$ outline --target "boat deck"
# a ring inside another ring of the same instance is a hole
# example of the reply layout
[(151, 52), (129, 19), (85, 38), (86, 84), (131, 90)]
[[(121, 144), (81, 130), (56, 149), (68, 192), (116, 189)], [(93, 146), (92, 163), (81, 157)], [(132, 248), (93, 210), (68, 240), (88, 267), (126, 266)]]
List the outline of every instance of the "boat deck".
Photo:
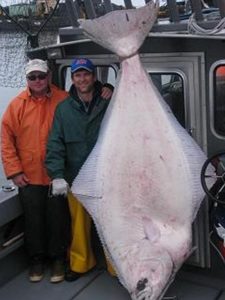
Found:
[[(99, 241), (96, 236), (95, 230), (93, 233), (93, 245), (98, 261), (99, 268), (83, 276), (78, 280), (74, 282), (63, 282), (59, 284), (53, 284), (49, 282), (49, 268), (46, 268), (46, 273), (44, 279), (38, 283), (30, 283), (28, 279), (28, 268), (27, 261), (23, 245), (23, 237), (6, 247), (0, 247), (0, 300), (96, 300), (129, 300), (130, 296), (126, 290), (119, 282), (117, 278), (111, 276), (104, 270), (103, 253)], [(171, 300), (225, 300), (225, 264), (213, 247), (211, 250), (211, 263), (212, 267), (209, 269), (204, 269), (185, 264), (177, 274), (174, 281), (166, 292), (164, 299)], [(8, 193), (0, 192), (0, 227), (4, 228), (8, 223), (15, 219), (15, 229), (19, 227), (18, 219), (15, 218), (23, 214), (15, 191)]]
[[(59, 284), (53, 284), (49, 282), (49, 271), (47, 267), (45, 277), (40, 283), (30, 283), (28, 280), (28, 273), (26, 261), (23, 248), (21, 247), (0, 261), (0, 299), (3, 300), (62, 300), (125, 300), (129, 300), (130, 296), (115, 277), (111, 277), (105, 270), (95, 270), (85, 275), (75, 282), (63, 282)], [(216, 274), (214, 268), (211, 270), (205, 270), (198, 268), (189, 266), (185, 266), (178, 272), (174, 281), (167, 291), (164, 299), (185, 300), (225, 300), (225, 267), (219, 258), (215, 257), (214, 263), (217, 270)]]

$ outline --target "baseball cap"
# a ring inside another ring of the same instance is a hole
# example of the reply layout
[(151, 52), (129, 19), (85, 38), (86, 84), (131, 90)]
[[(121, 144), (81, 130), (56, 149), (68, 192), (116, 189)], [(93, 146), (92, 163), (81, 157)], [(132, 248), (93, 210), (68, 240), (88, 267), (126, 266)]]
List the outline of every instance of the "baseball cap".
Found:
[(45, 73), (47, 73), (49, 70), (47, 63), (48, 62), (40, 59), (32, 59), (34, 60), (30, 60), (27, 64), (25, 68), (25, 74), (27, 75), (32, 72), (35, 71), (39, 71)]
[(93, 64), (90, 60), (85, 58), (80, 58), (82, 59), (76, 59), (72, 62), (71, 67), (71, 73), (73, 73), (81, 69), (84, 69), (92, 73), (93, 73), (95, 68)]

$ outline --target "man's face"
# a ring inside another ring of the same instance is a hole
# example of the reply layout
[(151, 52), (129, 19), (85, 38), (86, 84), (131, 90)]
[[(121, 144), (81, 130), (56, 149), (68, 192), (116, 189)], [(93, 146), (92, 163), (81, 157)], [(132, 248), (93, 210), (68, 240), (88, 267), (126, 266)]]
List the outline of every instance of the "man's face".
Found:
[(33, 71), (27, 75), (27, 84), (31, 91), (37, 94), (42, 94), (46, 93), (47, 87), (48, 89), (49, 81), (49, 74), (38, 71)]
[(95, 75), (92, 73), (86, 70), (80, 70), (72, 74), (72, 81), (78, 93), (88, 93), (92, 91), (94, 87), (95, 79)]

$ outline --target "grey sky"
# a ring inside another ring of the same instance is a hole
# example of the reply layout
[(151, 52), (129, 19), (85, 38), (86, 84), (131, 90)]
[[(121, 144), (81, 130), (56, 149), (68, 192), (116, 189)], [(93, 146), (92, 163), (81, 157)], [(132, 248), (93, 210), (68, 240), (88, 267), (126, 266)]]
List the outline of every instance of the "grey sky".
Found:
[[(141, 6), (145, 5), (145, 1), (143, 0), (132, 0), (132, 4), (135, 6)], [(115, 4), (122, 5), (124, 4), (124, 1), (122, 0), (112, 0), (111, 2)]]

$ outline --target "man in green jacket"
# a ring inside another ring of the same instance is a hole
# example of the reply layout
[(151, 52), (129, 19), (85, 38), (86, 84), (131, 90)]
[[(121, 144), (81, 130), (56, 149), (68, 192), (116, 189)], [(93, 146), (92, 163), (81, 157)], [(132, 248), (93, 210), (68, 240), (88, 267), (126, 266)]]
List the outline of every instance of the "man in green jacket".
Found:
[[(96, 143), (101, 123), (110, 100), (103, 99), (102, 92), (103, 85), (98, 81), (96, 81), (95, 68), (92, 62), (87, 59), (75, 59), (71, 66), (71, 76), (73, 85), (70, 90), (70, 96), (64, 101), (58, 105), (55, 114), (51, 133), (50, 134), (47, 146), (46, 166), (49, 175), (52, 180), (52, 195), (67, 195), (68, 189), (74, 179)], [(66, 272), (65, 280), (70, 281), (78, 279), (81, 275), (94, 267), (96, 263), (91, 247), (90, 238), (91, 221), (90, 217), (82, 206), (71, 193), (68, 193), (69, 204), (72, 221), (72, 239), (70, 251), (70, 270)], [(108, 90), (107, 99), (113, 92)]]

